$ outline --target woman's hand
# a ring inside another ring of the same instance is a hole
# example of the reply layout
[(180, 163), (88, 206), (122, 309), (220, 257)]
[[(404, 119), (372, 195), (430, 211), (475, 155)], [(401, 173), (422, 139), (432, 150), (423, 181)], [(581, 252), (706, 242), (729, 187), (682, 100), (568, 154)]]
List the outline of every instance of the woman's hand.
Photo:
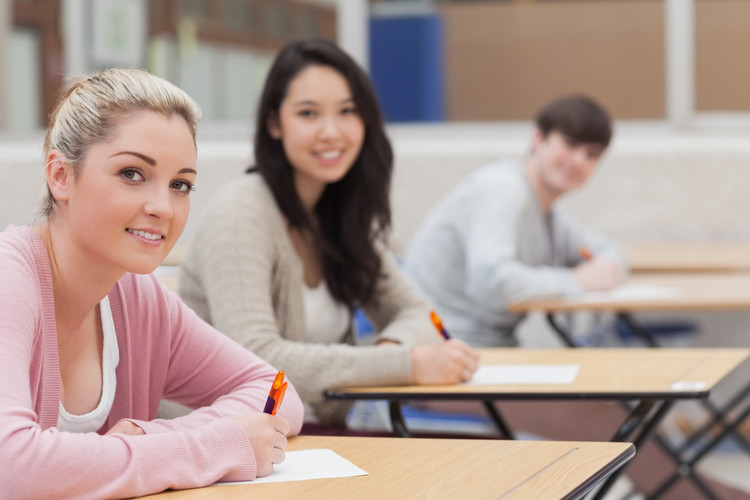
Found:
[(255, 457), (257, 470), (256, 477), (268, 476), (273, 470), (273, 464), (278, 464), (283, 462), (285, 458), (285, 450), (287, 446), (287, 435), (290, 430), (290, 426), (287, 421), (278, 416), (274, 416), (263, 413), (231, 417), (241, 425), (251, 443)]
[(412, 351), (412, 368), (415, 382), (420, 385), (437, 384), (454, 384), (470, 380), (479, 365), (479, 355), (478, 351), (461, 340), (451, 339), (442, 342), (414, 347)]

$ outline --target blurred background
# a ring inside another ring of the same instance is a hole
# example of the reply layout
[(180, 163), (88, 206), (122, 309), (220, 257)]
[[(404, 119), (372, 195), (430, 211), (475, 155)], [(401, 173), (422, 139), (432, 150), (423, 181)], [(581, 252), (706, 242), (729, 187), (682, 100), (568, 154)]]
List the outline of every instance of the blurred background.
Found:
[(616, 119), (661, 119), (684, 125), (696, 115), (707, 113), (738, 113), (750, 111), (750, 68), (741, 57), (750, 50), (750, 2), (743, 0), (418, 0), (402, 1), (327, 0), (0, 0), (0, 130), (11, 132), (35, 131), (43, 126), (60, 85), (67, 75), (84, 74), (111, 66), (142, 67), (184, 88), (201, 104), (208, 122), (246, 121), (252, 116), (259, 88), (275, 51), (289, 40), (305, 36), (321, 36), (339, 41), (370, 71), (390, 122), (521, 120), (530, 118), (540, 103), (565, 92), (585, 92), (606, 103)]

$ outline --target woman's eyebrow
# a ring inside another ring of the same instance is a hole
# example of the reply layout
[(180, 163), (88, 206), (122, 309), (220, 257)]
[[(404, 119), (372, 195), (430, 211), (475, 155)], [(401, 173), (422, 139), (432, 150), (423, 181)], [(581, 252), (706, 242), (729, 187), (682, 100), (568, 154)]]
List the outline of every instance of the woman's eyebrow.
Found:
[(110, 155), (110, 158), (122, 155), (132, 155), (137, 157), (152, 166), (156, 166), (156, 160), (148, 156), (141, 153), (130, 151), (123, 151)]

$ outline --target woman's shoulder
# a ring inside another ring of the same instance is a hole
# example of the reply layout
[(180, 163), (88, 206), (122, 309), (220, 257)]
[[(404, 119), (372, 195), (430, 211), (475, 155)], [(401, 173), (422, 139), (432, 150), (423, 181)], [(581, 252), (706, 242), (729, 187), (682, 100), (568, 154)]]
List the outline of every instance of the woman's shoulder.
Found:
[[(0, 302), (4, 307), (15, 308), (26, 306), (54, 309), (53, 288), (51, 269), (44, 245), (39, 235), (31, 228), (27, 226), (9, 226), (0, 235)], [(19, 310), (12, 310), (13, 314), (17, 316), (21, 314)]]
[(273, 196), (266, 182), (260, 174), (256, 173), (246, 173), (231, 180), (219, 187), (211, 198), (212, 201), (218, 201), (238, 203), (250, 203), (265, 202), (268, 200), (273, 200)]
[(4, 231), (0, 232), (0, 268), (5, 269), (5, 276), (11, 267), (26, 269), (29, 273), (39, 274), (43, 273), (49, 266), (48, 258), (46, 256), (46, 250), (40, 236), (30, 226), (19, 226), (9, 225)]
[(214, 218), (218, 216), (233, 218), (262, 215), (278, 211), (273, 195), (261, 175), (254, 173), (249, 173), (238, 177), (224, 184), (211, 194), (203, 211), (210, 217)]

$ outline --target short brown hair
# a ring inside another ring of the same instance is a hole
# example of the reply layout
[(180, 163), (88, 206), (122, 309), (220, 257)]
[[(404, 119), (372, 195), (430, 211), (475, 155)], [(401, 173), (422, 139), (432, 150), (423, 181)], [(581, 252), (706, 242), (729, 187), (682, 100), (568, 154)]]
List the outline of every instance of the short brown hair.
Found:
[(605, 148), (609, 145), (612, 135), (612, 128), (610, 116), (604, 108), (590, 98), (580, 95), (573, 95), (559, 98), (547, 104), (537, 115), (536, 124), (544, 137), (550, 133), (556, 131), (578, 142), (598, 144)]

